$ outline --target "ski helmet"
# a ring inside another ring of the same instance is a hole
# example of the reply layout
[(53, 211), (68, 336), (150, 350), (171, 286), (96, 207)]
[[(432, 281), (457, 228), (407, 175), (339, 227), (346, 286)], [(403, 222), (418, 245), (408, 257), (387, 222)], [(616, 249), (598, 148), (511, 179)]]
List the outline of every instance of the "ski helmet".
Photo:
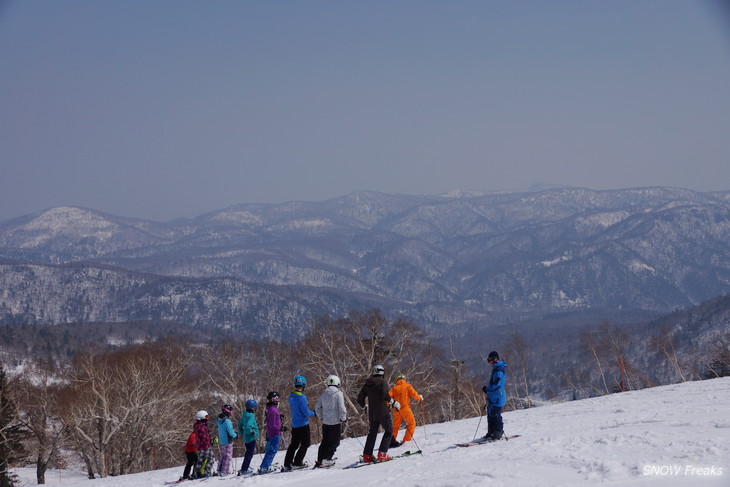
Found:
[(222, 406), (222, 413), (226, 415), (226, 416), (230, 416), (231, 415), (233, 411), (233, 407), (230, 405), (227, 404)]
[(195, 415), (195, 419), (198, 420), (203, 420), (208, 418), (208, 413), (204, 410), (199, 410)]
[(375, 376), (383, 376), (385, 372), (384, 367), (381, 365), (374, 365), (372, 369), (372, 375)]
[(488, 362), (499, 361), (499, 354), (495, 351), (493, 351), (489, 353), (487, 360)]
[(338, 376), (334, 375), (330, 375), (327, 379), (326, 381), (326, 385), (329, 386), (335, 386), (339, 388), (340, 386), (340, 380)]
[(396, 377), (396, 382), (398, 382), (400, 380), (405, 380), (403, 381), (407, 380), (405, 375), (401, 374)]
[(259, 406), (258, 402), (252, 399), (245, 402), (245, 407), (247, 410), (252, 409), (250, 410), (254, 409)]
[(278, 392), (274, 391), (270, 391), (267, 396), (267, 400), (278, 403), (280, 401), (280, 397)]
[(297, 387), (305, 387), (306, 385), (306, 378), (303, 376), (299, 375), (294, 378), (294, 386)]

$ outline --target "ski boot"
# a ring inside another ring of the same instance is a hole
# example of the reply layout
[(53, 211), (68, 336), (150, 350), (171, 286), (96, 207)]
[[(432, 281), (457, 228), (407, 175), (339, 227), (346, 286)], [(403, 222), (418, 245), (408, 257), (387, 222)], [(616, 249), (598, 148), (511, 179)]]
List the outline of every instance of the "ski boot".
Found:
[(363, 454), (360, 460), (363, 463), (369, 464), (370, 463), (375, 463), (376, 461), (375, 457), (373, 455), (369, 454)]
[(382, 462), (392, 460), (392, 456), (391, 458), (387, 453), (388, 452), (378, 452), (377, 460), (378, 462)]

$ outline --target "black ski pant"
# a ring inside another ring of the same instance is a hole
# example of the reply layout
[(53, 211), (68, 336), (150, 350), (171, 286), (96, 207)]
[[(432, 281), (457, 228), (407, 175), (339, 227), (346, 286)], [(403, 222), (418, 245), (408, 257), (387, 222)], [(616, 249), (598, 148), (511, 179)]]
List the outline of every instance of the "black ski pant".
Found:
[(191, 470), (195, 465), (197, 461), (197, 452), (185, 452), (187, 460), (184, 470), (183, 477), (185, 479), (190, 479)]
[(364, 449), (364, 454), (372, 456), (378, 432), (380, 426), (382, 426), (384, 430), (384, 434), (380, 444), (379, 451), (383, 453), (387, 452), (391, 442), (392, 436), (392, 420), (390, 416), (387, 416), (379, 420), (370, 420), (370, 427)]
[(322, 424), (322, 441), (320, 444), (318, 451), (318, 462), (322, 462), (323, 459), (332, 459), (340, 443), (341, 431), (341, 424), (332, 425)]
[(292, 428), (291, 442), (286, 452), (284, 466), (287, 468), (293, 466), (291, 465), (301, 466), (307, 451), (311, 443), (310, 428), (309, 424), (301, 427)]

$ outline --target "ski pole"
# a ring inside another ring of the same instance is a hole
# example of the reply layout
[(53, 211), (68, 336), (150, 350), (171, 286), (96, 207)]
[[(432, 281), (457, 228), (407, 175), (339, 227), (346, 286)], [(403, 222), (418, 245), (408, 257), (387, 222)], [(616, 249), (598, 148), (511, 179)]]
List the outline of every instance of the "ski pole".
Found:
[[(484, 413), (482, 413), (479, 418), (479, 420), (476, 431), (475, 432), (474, 437), (472, 441), (474, 441), (475, 440), (478, 433), (481, 421)], [(486, 403), (484, 406), (484, 410), (486, 411)]]
[[(233, 445), (234, 443), (232, 455), (233, 457), (233, 464), (234, 468), (233, 473), (237, 473), (238, 471), (238, 466), (237, 468), (238, 463), (238, 459), (236, 455), (237, 445), (234, 440)], [(240, 450), (239, 453), (240, 455)]]
[(422, 452), (422, 449), (421, 451), (420, 447), (415, 439), (415, 435), (414, 437), (413, 435), (412, 440), (414, 443), (418, 451)]
[(358, 441), (358, 442), (364, 450), (364, 446), (357, 436), (356, 436), (354, 432), (347, 422), (345, 422), (345, 424), (354, 438)]
[(424, 434), (424, 438), (427, 439), (426, 428), (425, 414), (424, 413), (423, 399), (421, 399), (420, 403), (421, 415), (422, 427)]

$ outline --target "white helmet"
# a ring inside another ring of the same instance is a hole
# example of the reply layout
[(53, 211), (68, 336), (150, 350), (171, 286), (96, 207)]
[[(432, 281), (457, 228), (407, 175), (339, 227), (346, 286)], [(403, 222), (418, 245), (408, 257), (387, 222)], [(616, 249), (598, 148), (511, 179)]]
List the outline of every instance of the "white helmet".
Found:
[(333, 386), (340, 387), (340, 380), (338, 376), (334, 375), (330, 375), (327, 379), (326, 381), (326, 385), (329, 386)]
[(204, 410), (199, 410), (195, 415), (195, 419), (198, 420), (202, 420), (207, 418), (208, 417), (208, 413)]
[(381, 365), (376, 365), (372, 368), (372, 372), (371, 370), (373, 376), (383, 376), (385, 372), (384, 367)]

